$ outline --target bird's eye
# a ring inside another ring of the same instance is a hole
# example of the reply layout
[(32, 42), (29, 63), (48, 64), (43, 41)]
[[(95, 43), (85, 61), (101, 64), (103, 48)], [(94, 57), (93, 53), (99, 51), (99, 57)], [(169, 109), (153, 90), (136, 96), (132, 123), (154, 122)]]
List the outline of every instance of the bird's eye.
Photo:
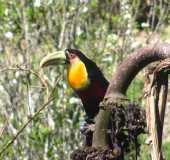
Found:
[(76, 55), (72, 53), (70, 53), (70, 58), (72, 58), (72, 59), (76, 57)]

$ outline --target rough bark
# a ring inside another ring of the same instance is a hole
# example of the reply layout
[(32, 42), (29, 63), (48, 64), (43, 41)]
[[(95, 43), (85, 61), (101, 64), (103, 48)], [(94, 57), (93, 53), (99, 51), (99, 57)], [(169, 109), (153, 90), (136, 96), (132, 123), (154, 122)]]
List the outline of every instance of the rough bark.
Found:
[(170, 58), (170, 44), (165, 43), (163, 44), (157, 44), (140, 49), (133, 53), (128, 57), (118, 66), (117, 71), (113, 76), (109, 87), (106, 94), (105, 99), (111, 97), (113, 93), (120, 93), (125, 94), (131, 82), (140, 70), (142, 70), (144, 67), (152, 62), (165, 59), (168, 58)]
[(149, 133), (149, 137), (148, 141), (151, 148), (151, 156), (153, 160), (163, 160), (162, 147), (162, 136), (163, 130), (164, 118), (166, 106), (168, 90), (168, 73), (170, 64), (170, 60), (169, 58), (165, 60), (157, 65), (156, 66), (154, 70), (150, 76), (148, 75), (149, 78), (152, 79), (146, 86), (148, 91), (148, 93), (146, 97), (147, 102), (148, 102), (146, 106), (148, 110), (147, 114), (147, 118), (149, 118), (147, 122), (149, 122), (147, 124)]
[[(121, 103), (122, 101), (126, 100), (125, 95), (128, 88), (131, 82), (140, 70), (144, 68), (144, 67), (152, 62), (165, 59), (170, 57), (170, 44), (164, 43), (162, 44), (157, 44), (140, 49), (132, 54), (127, 58), (118, 66), (117, 71), (113, 76), (110, 84), (105, 96), (103, 103), (106, 108), (115, 104)], [(101, 147), (105, 148), (108, 147), (107, 136), (107, 128), (109, 124), (110, 113), (110, 109), (105, 109), (107, 110), (100, 110), (99, 114), (97, 115), (96, 122), (95, 131), (93, 135), (93, 142), (92, 146), (95, 147)]]

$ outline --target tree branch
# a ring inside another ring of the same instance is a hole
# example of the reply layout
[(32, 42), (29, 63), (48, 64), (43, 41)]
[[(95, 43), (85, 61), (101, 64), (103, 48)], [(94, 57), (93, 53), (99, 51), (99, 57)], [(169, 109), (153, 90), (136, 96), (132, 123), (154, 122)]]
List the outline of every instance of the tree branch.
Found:
[[(139, 71), (143, 69), (144, 67), (152, 62), (165, 59), (170, 57), (170, 44), (165, 43), (163, 44), (157, 44), (140, 49), (129, 56), (119, 65), (116, 71), (117, 71), (113, 76), (110, 84), (106, 93), (105, 97), (103, 101), (105, 107), (112, 106), (115, 104), (121, 103), (122, 101), (127, 100), (125, 97), (126, 92), (131, 82), (135, 77)], [(102, 148), (108, 147), (107, 136), (107, 129), (109, 125), (109, 121), (111, 112), (108, 108), (106, 111), (100, 110), (96, 118), (96, 122), (95, 131), (93, 135), (93, 142), (92, 146), (95, 147), (104, 147)]]
[[(49, 95), (46, 102), (42, 105), (38, 111), (34, 113), (35, 114), (28, 119), (28, 120), (17, 133), (0, 151), (0, 156), (2, 156), (5, 151), (11, 146), (18, 137), (30, 123), (31, 122), (39, 115), (39, 113), (43, 111), (55, 98), (53, 95), (54, 92), (57, 85), (60, 80), (60, 78), (59, 76), (56, 82), (55, 86)], [(18, 68), (5, 68), (1, 70), (0, 71), (1, 72), (7, 71), (10, 70), (15, 70), (15, 71), (17, 70), (26, 71), (31, 73), (38, 77), (41, 81), (42, 80), (43, 85), (44, 83), (44, 82), (41, 77), (38, 73), (34, 71), (29, 69), (25, 69), (18, 66), (16, 67)]]

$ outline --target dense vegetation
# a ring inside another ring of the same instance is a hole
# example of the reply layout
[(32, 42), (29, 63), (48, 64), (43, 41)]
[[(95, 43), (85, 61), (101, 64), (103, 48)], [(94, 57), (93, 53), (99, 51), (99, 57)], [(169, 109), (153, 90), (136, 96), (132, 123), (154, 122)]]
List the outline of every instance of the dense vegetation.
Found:
[[(109, 80), (115, 68), (121, 60), (134, 50), (149, 43), (154, 43), (158, 41), (170, 41), (170, 5), (168, 0), (121, 0), (92, 0), (55, 0), (26, 0), (10, 1), (0, 0), (0, 70), (1, 74), (0, 79), (0, 151), (13, 138), (26, 122), (46, 101), (49, 94), (47, 88), (48, 85), (49, 92), (55, 87), (53, 94), (56, 98), (23, 130), (21, 134), (10, 147), (5, 150), (1, 155), (0, 159), (7, 160), (15, 159), (20, 160), (27, 159), (44, 160), (48, 159), (53, 160), (64, 160), (69, 159), (70, 153), (78, 146), (82, 145), (82, 137), (79, 131), (80, 123), (84, 118), (84, 113), (82, 110), (80, 101), (67, 85), (65, 75), (65, 70), (64, 66), (45, 69), (46, 78), (40, 71), (39, 63), (43, 56), (50, 53), (70, 47), (80, 49), (98, 64)], [(134, 82), (128, 92), (128, 97), (141, 103), (143, 102), (139, 99), (142, 94), (144, 74), (140, 74)], [(141, 152), (142, 159), (149, 159), (149, 153), (146, 145), (142, 145)], [(163, 146), (168, 159), (170, 145), (168, 139)], [(130, 153), (127, 159), (133, 159), (133, 153)], [(143, 144), (145, 139), (142, 135), (141, 141)], [(40, 80), (45, 80), (45, 85)], [(59, 78), (59, 83), (55, 83)]]

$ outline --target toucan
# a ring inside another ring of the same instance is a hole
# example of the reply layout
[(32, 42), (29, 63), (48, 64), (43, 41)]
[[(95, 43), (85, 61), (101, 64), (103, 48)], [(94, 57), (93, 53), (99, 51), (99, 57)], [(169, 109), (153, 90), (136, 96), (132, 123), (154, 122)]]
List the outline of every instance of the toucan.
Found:
[(89, 124), (94, 122), (95, 117), (99, 111), (99, 104), (103, 99), (107, 90), (109, 83), (95, 62), (94, 62), (90, 59), (84, 54), (80, 51), (76, 49), (72, 49), (68, 48), (70, 49), (65, 49), (65, 51), (56, 52), (56, 53), (49, 54), (43, 58), (40, 64), (40, 67), (45, 67), (51, 65), (56, 65), (59, 61), (59, 59), (64, 59), (66, 65), (67, 75), (67, 81), (70, 87), (71, 87), (81, 100), (85, 111), (86, 113), (86, 122)]

